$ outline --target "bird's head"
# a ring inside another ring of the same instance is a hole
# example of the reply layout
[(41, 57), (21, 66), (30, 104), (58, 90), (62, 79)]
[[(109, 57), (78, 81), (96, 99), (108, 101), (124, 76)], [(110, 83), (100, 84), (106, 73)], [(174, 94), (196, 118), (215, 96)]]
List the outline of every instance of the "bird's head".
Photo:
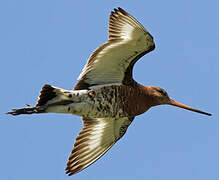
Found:
[(211, 116), (211, 114), (206, 112), (201, 111), (197, 109), (191, 107), (183, 104), (174, 100), (170, 98), (165, 90), (159, 87), (149, 87), (149, 93), (152, 98), (154, 102), (154, 105), (161, 105), (166, 104), (179, 107), (180, 108), (186, 109), (192, 111), (203, 114)]

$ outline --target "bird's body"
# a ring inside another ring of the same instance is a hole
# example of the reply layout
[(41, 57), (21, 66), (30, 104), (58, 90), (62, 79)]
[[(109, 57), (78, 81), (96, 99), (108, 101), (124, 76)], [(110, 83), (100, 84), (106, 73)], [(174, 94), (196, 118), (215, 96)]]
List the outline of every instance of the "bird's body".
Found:
[[(88, 117), (97, 118), (114, 117), (118, 118), (123, 117), (133, 117), (143, 113), (151, 107), (157, 103), (153, 99), (153, 97), (148, 94), (147, 91), (150, 91), (149, 87), (144, 87), (138, 84), (137, 83), (135, 87), (123, 85), (113, 85), (97, 87), (90, 90), (76, 90), (70, 91), (59, 88), (53, 87), (49, 85), (44, 85), (41, 94), (46, 94), (50, 91), (55, 92), (55, 97), (50, 100), (48, 99), (49, 95), (45, 96), (41, 95), (36, 107), (45, 107), (45, 111), (48, 112), (69, 113), (81, 116)], [(61, 94), (61, 96), (58, 95)]]
[(145, 112), (150, 108), (157, 105), (166, 104), (177, 106), (186, 109), (208, 115), (212, 115), (195, 109), (172, 100), (162, 88), (149, 86), (145, 87), (136, 82), (132, 76), (132, 69), (137, 60), (150, 51), (154, 50), (155, 46), (153, 38), (147, 30), (135, 19), (130, 14), (119, 8), (110, 14), (109, 31), (109, 40), (104, 44), (95, 50), (88, 60), (88, 61), (79, 77), (78, 82), (75, 87), (71, 91), (48, 85), (44, 85), (40, 93), (39, 99), (34, 107), (30, 107), (18, 109), (14, 109), (10, 114), (14, 115), (40, 113), (70, 113), (76, 115), (81, 116), (83, 121), (84, 127), (77, 137), (67, 165), (66, 172), (70, 175), (74, 174), (82, 170), (94, 162), (99, 158), (123, 136), (135, 117), (136, 116)]

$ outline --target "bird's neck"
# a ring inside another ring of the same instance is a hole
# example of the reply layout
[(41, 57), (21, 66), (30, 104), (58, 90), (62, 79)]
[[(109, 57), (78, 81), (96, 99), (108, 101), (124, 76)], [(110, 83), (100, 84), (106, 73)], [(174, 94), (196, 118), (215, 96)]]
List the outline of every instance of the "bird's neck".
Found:
[(151, 94), (151, 92), (150, 87), (145, 87), (139, 84), (136, 84), (138, 85), (133, 88), (129, 89), (129, 95), (126, 96), (125, 110), (130, 116), (134, 115), (133, 116), (139, 115), (145, 112), (153, 106), (157, 105), (157, 102), (155, 102), (153, 97)]
[(160, 101), (156, 98), (155, 97), (153, 94), (154, 90), (153, 92), (153, 87), (149, 86), (143, 86), (139, 84), (140, 85), (138, 85), (140, 89), (142, 89), (145, 95), (145, 100), (144, 98), (146, 105), (147, 103), (146, 107), (149, 108), (153, 106), (155, 106), (160, 105)]

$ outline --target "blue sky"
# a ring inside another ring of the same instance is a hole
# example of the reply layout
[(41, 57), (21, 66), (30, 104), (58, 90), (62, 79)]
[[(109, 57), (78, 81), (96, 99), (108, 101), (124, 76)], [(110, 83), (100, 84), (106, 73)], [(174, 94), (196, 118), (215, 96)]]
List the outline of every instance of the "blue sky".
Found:
[[(169, 0), (163, 1), (124, 1), (118, 2), (105, 1), (39, 0), (35, 1), (23, 0), (9, 0), (0, 2), (0, 50), (1, 67), (0, 76), (1, 85), (0, 132), (0, 179), (9, 180), (19, 179), (26, 180), (50, 179), (59, 180), (71, 179), (80, 180), (88, 179), (92, 180), (101, 179), (124, 179), (128, 180), (141, 179), (194, 180), (219, 179), (218, 169), (219, 165), (219, 118), (218, 114), (219, 100), (218, 91), (219, 61), (219, 25), (218, 21), (219, 15), (219, 2), (215, 0), (203, 1), (192, 1), (188, 0), (180, 1)], [(73, 146), (74, 140), (82, 127), (80, 117), (60, 114), (25, 115), (15, 117), (3, 114), (13, 108), (22, 107), (26, 104), (34, 105), (43, 84), (49, 84), (67, 89), (72, 89), (87, 59), (94, 49), (108, 39), (107, 31), (109, 14), (112, 9), (118, 6), (122, 7), (136, 18), (153, 35), (156, 45), (156, 49), (139, 60), (134, 69), (134, 79), (145, 85), (159, 86), (166, 89), (171, 97), (190, 106), (212, 113), (213, 117), (210, 117), (169, 106), (154, 107), (144, 114), (138, 116), (129, 128), (126, 134), (110, 151), (94, 164), (85, 170), (71, 177), (66, 176), (64, 171), (66, 162)]]

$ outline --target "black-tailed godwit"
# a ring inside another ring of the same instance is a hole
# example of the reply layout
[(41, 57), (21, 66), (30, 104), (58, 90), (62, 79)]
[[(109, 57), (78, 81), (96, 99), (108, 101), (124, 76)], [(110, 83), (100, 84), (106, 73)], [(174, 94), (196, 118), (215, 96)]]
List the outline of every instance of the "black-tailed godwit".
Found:
[(68, 113), (81, 116), (83, 121), (84, 126), (77, 138), (68, 160), (66, 171), (67, 175), (72, 175), (82, 170), (92, 164), (106, 152), (123, 136), (135, 117), (145, 112), (153, 106), (165, 104), (176, 106), (192, 111), (211, 116), (211, 114), (195, 109), (180, 103), (170, 98), (164, 89), (150, 86), (146, 87), (141, 85), (134, 80), (132, 76), (133, 65), (143, 56), (153, 50), (155, 46), (152, 35), (133, 17), (121, 8), (111, 11), (109, 23), (109, 37), (108, 41), (99, 47), (92, 53), (80, 75), (77, 83), (73, 90), (67, 90), (48, 85), (44, 85), (40, 93), (39, 99), (34, 107), (29, 106), (25, 108), (17, 109), (13, 109), (13, 111), (8, 113), (14, 115), (40, 113)]

